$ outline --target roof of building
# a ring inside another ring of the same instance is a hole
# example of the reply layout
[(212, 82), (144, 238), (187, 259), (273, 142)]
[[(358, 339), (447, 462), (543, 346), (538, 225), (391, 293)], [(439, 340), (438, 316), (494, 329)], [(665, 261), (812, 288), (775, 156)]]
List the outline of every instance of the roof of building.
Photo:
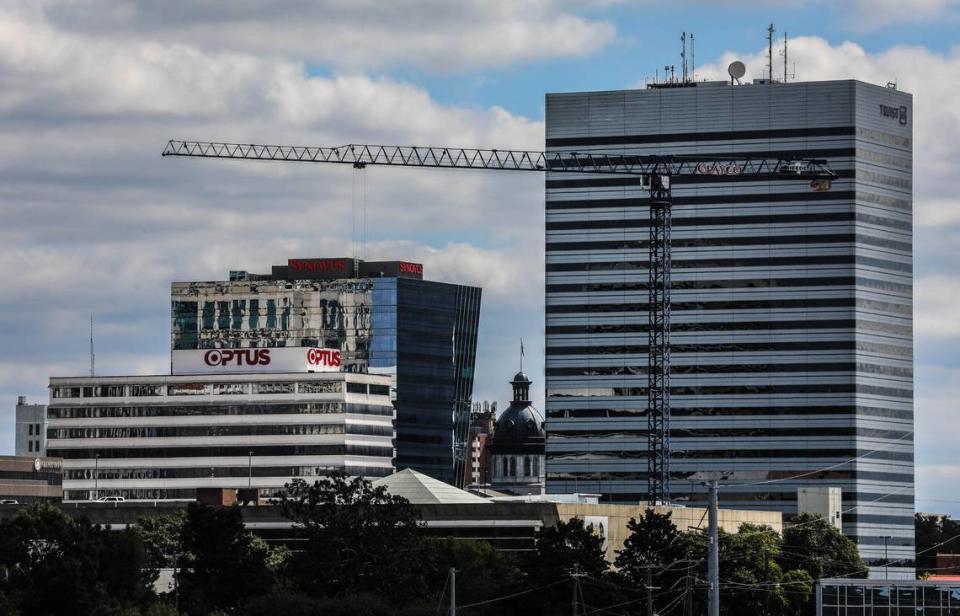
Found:
[(408, 468), (388, 476), (378, 479), (372, 483), (376, 487), (384, 486), (390, 494), (402, 496), (415, 505), (438, 504), (490, 503), (490, 501)]
[(508, 408), (497, 418), (493, 437), (494, 449), (518, 443), (541, 443), (545, 437), (542, 414), (531, 404), (529, 393), (531, 382), (525, 373), (521, 371), (516, 374), (511, 382), (513, 386), (514, 397)]

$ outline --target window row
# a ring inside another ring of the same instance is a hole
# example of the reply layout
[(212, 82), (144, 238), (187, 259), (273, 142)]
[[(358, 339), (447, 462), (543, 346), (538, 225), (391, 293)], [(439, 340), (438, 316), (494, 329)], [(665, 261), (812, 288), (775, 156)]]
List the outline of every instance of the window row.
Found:
[(115, 418), (179, 416), (232, 416), (255, 415), (310, 414), (355, 414), (381, 416), (392, 416), (394, 411), (392, 405), (372, 405), (336, 402), (312, 402), (293, 404), (252, 404), (210, 405), (206, 404), (182, 406), (96, 406), (60, 407), (52, 406), (47, 409), (49, 419)]
[(393, 436), (393, 426), (352, 424), (299, 424), (297, 425), (259, 425), (225, 426), (221, 425), (158, 427), (108, 427), (86, 428), (49, 428), (48, 439), (131, 438), (202, 437), (245, 436), (289, 435), (303, 435), (356, 434), (384, 436)]

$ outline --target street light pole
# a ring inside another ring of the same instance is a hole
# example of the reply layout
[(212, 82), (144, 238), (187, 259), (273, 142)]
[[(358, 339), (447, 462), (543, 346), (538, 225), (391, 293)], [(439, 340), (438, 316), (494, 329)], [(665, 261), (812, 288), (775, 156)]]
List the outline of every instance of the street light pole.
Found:
[(889, 564), (888, 551), (888, 541), (890, 538), (890, 536), (883, 536), (884, 544), (884, 579), (887, 580), (888, 578), (888, 568)]

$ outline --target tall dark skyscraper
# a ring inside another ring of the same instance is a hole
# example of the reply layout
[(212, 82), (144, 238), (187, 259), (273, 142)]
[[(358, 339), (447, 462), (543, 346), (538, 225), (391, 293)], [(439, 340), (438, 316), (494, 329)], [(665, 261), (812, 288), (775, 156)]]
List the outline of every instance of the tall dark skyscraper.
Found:
[(424, 280), (421, 264), (405, 262), (367, 262), (346, 258), (319, 259), (290, 259), (287, 265), (273, 267), (270, 274), (231, 272), (230, 281), (176, 282), (172, 285), (172, 354), (175, 368), (179, 351), (202, 349), (305, 347), (339, 350), (340, 370), (394, 375), (397, 420), (396, 468), (411, 468), (452, 484), (462, 477), (473, 385), (481, 295), (480, 288)]
[[(911, 576), (914, 557), (913, 498), (912, 247), (912, 96), (896, 90), (853, 81), (735, 85), (713, 82), (653, 87), (644, 90), (551, 94), (546, 99), (547, 150), (621, 154), (686, 154), (824, 158), (840, 176), (826, 192), (775, 176), (674, 178), (672, 322), (672, 491), (675, 502), (703, 503), (706, 494), (699, 481), (717, 472), (723, 476), (722, 506), (795, 512), (800, 486), (841, 487), (844, 532), (855, 540), (866, 562), (881, 573), (886, 558), (896, 562), (889, 575)], [(595, 492), (612, 501), (646, 500), (648, 199), (637, 178), (548, 174), (546, 185), (546, 459), (548, 492)]]

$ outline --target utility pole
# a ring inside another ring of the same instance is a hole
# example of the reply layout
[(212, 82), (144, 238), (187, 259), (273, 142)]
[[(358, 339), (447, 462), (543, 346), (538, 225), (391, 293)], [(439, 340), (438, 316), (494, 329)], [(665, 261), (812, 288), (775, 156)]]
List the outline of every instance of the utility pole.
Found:
[(708, 616), (719, 616), (719, 544), (718, 521), (718, 485), (716, 480), (712, 480), (707, 483), (709, 494), (708, 522), (709, 526), (708, 580), (709, 584), (708, 611)]
[(449, 571), (450, 579), (449, 608), (449, 616), (456, 616), (456, 570), (454, 567), (450, 567)]
[(646, 579), (647, 601), (647, 616), (654, 616), (653, 602), (652, 587), (652, 570), (650, 565), (648, 565), (646, 571)]
[(572, 598), (571, 600), (572, 616), (578, 616), (579, 610), (580, 581), (580, 578), (586, 574), (580, 573), (579, 565), (575, 565), (571, 573), (572, 585)]

